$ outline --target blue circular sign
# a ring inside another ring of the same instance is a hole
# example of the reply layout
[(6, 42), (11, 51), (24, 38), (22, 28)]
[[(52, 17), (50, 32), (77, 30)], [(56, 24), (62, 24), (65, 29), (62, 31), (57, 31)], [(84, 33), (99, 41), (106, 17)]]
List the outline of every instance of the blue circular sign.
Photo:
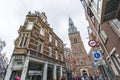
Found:
[(101, 58), (101, 57), (100, 53), (94, 53), (94, 57), (97, 58)]

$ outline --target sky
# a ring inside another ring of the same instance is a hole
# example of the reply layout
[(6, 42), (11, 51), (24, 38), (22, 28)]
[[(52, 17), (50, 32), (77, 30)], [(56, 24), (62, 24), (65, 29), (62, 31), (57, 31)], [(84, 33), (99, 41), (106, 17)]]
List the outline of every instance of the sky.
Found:
[(18, 36), (18, 32), (17, 32), (21, 24), (22, 26), (24, 23), (25, 18), (28, 12), (30, 11), (35, 12), (33, 11), (45, 12), (47, 17), (47, 20), (50, 25), (53, 29), (53, 30), (57, 35), (63, 42), (63, 43), (67, 44), (67, 47), (70, 47), (70, 44), (68, 34), (68, 30), (69, 26), (68, 25), (68, 21), (69, 17), (71, 17), (73, 21), (75, 26), (76, 26), (78, 31), (80, 31), (80, 34), (85, 47), (86, 51), (89, 52), (90, 48), (88, 45), (88, 37), (87, 28), (88, 24), (86, 20), (83, 7), (80, 1), (81, 0), (1, 0), (0, 3), (0, 36), (1, 40), (5, 41), (6, 43), (6, 45), (2, 51), (2, 53), (6, 53), (6, 56), (10, 59), (11, 56), (13, 52), (14, 48), (14, 42), (15, 40)]

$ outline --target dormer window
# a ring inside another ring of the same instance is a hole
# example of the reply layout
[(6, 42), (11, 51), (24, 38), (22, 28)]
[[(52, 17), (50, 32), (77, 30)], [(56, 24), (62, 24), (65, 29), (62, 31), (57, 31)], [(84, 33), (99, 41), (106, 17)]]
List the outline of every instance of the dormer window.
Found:
[(27, 27), (28, 30), (31, 30), (33, 26), (33, 22), (28, 22)]

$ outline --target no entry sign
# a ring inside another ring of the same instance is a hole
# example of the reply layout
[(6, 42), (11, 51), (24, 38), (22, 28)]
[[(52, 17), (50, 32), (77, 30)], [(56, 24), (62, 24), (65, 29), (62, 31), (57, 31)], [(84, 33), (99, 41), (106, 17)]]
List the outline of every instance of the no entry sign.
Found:
[(89, 46), (94, 47), (98, 44), (97, 43), (96, 40), (90, 40), (88, 43)]

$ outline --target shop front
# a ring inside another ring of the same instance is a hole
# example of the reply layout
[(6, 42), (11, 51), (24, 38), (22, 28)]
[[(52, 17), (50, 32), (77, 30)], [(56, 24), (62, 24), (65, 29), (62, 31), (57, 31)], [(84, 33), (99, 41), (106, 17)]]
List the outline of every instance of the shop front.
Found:
[(27, 73), (26, 80), (42, 80), (43, 78), (43, 70), (44, 64), (43, 63), (33, 62), (35, 61), (30, 61), (29, 64)]

